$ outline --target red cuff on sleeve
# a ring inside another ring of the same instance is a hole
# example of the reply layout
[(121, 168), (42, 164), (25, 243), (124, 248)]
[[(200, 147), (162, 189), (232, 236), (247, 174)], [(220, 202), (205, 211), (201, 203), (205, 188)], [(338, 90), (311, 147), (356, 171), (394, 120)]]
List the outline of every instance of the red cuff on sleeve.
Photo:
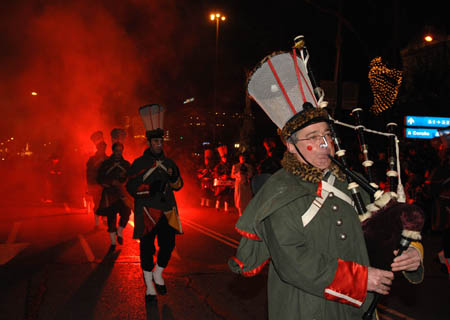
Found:
[(244, 263), (237, 258), (238, 257), (233, 256), (232, 258), (239, 266), (241, 270), (241, 274), (246, 277), (251, 277), (256, 275), (261, 272), (261, 271), (270, 260), (270, 258), (269, 258), (262, 263), (262, 264), (251, 270), (247, 271), (243, 271), (244, 267)]
[(258, 235), (248, 232), (241, 230), (236, 227), (235, 226), (235, 230), (244, 237), (248, 238), (252, 240), (262, 241)]
[(351, 261), (345, 261), (338, 258), (338, 267), (334, 279), (330, 285), (325, 289), (324, 294), (325, 298), (331, 300), (347, 304), (358, 307), (361, 307), (366, 297), (367, 291), (368, 268), (364, 266)]

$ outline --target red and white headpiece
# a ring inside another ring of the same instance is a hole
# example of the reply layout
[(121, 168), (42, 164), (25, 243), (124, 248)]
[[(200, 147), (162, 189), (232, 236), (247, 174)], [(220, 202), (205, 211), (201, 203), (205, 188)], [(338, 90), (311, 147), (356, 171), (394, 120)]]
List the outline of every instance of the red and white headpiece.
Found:
[(269, 117), (282, 131), (283, 138), (287, 139), (295, 132), (311, 123), (319, 121), (326, 121), (328, 118), (326, 111), (321, 109), (327, 105), (323, 98), (323, 90), (319, 99), (316, 99), (312, 85), (307, 72), (307, 61), (295, 48), (290, 52), (276, 53), (264, 58), (260, 64), (250, 76), (248, 84), (248, 94), (256, 101)]

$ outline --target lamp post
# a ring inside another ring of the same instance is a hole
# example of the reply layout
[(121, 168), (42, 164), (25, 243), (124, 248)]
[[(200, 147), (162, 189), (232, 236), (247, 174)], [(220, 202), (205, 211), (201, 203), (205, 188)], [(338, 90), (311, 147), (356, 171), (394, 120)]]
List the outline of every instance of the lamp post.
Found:
[(226, 17), (220, 13), (216, 12), (217, 13), (211, 13), (210, 15), (210, 19), (211, 21), (215, 21), (216, 25), (215, 49), (215, 54), (214, 77), (213, 100), (213, 115), (214, 119), (213, 128), (213, 141), (216, 142), (216, 117), (215, 119), (216, 113), (216, 109), (217, 91), (217, 87), (218, 65), (218, 55), (219, 47), (218, 49), (219, 37), (219, 27), (221, 20), (223, 23), (226, 19)]

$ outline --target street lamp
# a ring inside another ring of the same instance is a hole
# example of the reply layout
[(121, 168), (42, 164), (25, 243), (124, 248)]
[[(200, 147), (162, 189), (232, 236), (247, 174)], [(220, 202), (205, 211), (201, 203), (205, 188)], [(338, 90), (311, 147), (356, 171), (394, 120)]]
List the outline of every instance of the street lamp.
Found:
[(427, 42), (432, 42), (433, 40), (433, 36), (429, 34), (428, 34), (424, 36), (424, 40)]
[(223, 23), (226, 19), (226, 17), (225, 16), (218, 12), (214, 13), (210, 13), (210, 20), (216, 22), (215, 53), (214, 79), (213, 100), (213, 115), (214, 117), (213, 136), (214, 143), (216, 139), (216, 123), (215, 125), (216, 119), (215, 120), (216, 110), (217, 91), (218, 59), (218, 55), (219, 31), (219, 27), (221, 20)]

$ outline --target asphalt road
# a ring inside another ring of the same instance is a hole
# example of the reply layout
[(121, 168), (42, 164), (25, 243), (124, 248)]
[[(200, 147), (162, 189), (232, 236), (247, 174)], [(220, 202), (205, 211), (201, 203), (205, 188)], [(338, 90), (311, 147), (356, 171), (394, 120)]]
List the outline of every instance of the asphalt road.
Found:
[[(0, 320), (35, 319), (103, 319), (266, 319), (267, 309), (266, 294), (266, 270), (254, 278), (243, 278), (231, 273), (226, 264), (228, 258), (234, 255), (240, 236), (233, 230), (238, 214), (202, 208), (180, 208), (184, 234), (177, 237), (177, 244), (171, 260), (164, 273), (168, 289), (168, 295), (159, 297), (157, 307), (146, 309), (144, 301), (145, 288), (139, 263), (139, 243), (132, 239), (132, 218), (124, 232), (125, 242), (111, 255), (106, 254), (109, 247), (109, 237), (103, 224), (100, 230), (94, 230), (94, 218), (84, 208), (72, 208), (69, 204), (50, 205), (36, 204), (32, 206), (0, 206)], [(428, 234), (424, 235), (426, 276), (422, 284), (412, 285), (403, 280), (401, 275), (397, 275), (390, 296), (382, 299), (379, 310), (381, 319), (450, 319), (450, 281), (434, 260), (440, 244), (440, 234)]]

